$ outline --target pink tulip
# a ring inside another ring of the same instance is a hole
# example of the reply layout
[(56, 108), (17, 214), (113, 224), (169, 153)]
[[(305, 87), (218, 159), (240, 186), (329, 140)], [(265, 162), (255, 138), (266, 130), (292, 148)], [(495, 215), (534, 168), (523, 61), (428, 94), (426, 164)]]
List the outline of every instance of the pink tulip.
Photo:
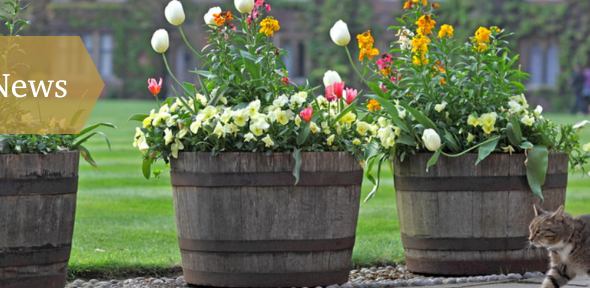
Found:
[(162, 86), (162, 78), (159, 79), (159, 83), (157, 82), (155, 78), (149, 78), (148, 81), (148, 88), (149, 90), (154, 96), (160, 93)]
[(336, 82), (333, 84), (333, 88), (334, 94), (339, 98), (337, 99), (342, 98), (343, 94), (344, 86), (345, 88), (345, 83), (343, 82)]
[(329, 86), (325, 88), (325, 97), (327, 101), (336, 101), (338, 99), (334, 92), (334, 86)]
[(346, 103), (350, 105), (354, 100), (356, 97), (358, 93), (359, 92), (355, 89), (350, 88), (346, 88), (345, 91), (346, 91), (346, 95), (345, 99)]
[(300, 112), (300, 115), (304, 121), (308, 122), (312, 120), (311, 119), (313, 114), (313, 107), (309, 107), (304, 109)]

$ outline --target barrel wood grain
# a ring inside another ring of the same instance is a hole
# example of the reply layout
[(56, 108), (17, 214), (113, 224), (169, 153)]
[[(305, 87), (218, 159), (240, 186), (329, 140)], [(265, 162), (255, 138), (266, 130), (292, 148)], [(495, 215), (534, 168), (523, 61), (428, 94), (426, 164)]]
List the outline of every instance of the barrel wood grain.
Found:
[(79, 153), (75, 152), (63, 152), (44, 155), (40, 154), (0, 155), (0, 287), (12, 288), (39, 287), (51, 288), (56, 287), (64, 287), (66, 282), (67, 264), (69, 259), (74, 223), (78, 175)]
[[(179, 185), (175, 175), (194, 173), (199, 175), (221, 173), (271, 173), (292, 173), (294, 164), (293, 155), (276, 153), (268, 156), (260, 153), (222, 153), (214, 157), (207, 153), (182, 153), (170, 163), (178, 234), (185, 278), (190, 284), (232, 287), (316, 286), (347, 282), (350, 268), (360, 200), (362, 169), (350, 154), (342, 152), (327, 152), (322, 153), (302, 153), (301, 174), (307, 176), (324, 173), (351, 173), (358, 176), (356, 183), (339, 185), (315, 184), (294, 186), (294, 177), (285, 177), (281, 185), (269, 186), (260, 186), (255, 183), (243, 187), (222, 186), (208, 187)], [(329, 183), (347, 182), (351, 179), (331, 179)]]
[[(565, 203), (565, 196), (567, 181), (568, 157), (564, 154), (550, 154), (548, 172), (548, 179), (553, 176), (553, 185), (543, 189), (544, 203), (532, 193), (528, 187), (503, 190), (493, 190), (493, 186), (506, 179), (526, 177), (525, 155), (493, 154), (475, 166), (477, 154), (469, 154), (456, 158), (441, 157), (436, 165), (425, 171), (426, 164), (432, 155), (424, 153), (409, 157), (403, 162), (395, 161), (395, 181), (401, 180), (406, 181), (406, 185), (398, 185), (408, 188), (412, 183), (409, 179), (428, 189), (396, 189), (396, 200), (401, 232), (403, 237), (408, 269), (418, 273), (444, 275), (465, 275), (488, 274), (545, 270), (548, 262), (546, 251), (538, 249), (525, 249), (528, 235), (528, 226), (534, 215), (532, 207), (535, 202), (548, 210), (554, 210)], [(444, 183), (444, 189), (431, 184), (429, 188), (423, 185), (427, 178), (446, 178), (449, 183), (466, 177), (488, 177), (478, 185), (478, 180), (468, 180), (470, 189), (462, 189), (452, 190)], [(474, 248), (478, 243), (497, 247), (490, 251)], [(463, 243), (466, 248), (464, 252), (455, 247), (457, 243)]]

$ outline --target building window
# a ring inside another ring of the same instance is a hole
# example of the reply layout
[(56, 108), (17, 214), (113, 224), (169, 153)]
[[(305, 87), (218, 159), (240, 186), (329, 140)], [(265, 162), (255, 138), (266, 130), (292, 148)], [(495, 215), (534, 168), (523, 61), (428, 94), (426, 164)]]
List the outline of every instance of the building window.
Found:
[(288, 55), (289, 56), (283, 55), (281, 59), (285, 65), (286, 69), (288, 72), (290, 78), (305, 78), (306, 74), (305, 68), (306, 58), (306, 46), (304, 38), (290, 37), (290, 34), (289, 37), (285, 37), (288, 41), (283, 41), (280, 44)]
[(528, 73), (531, 75), (528, 84), (533, 86), (529, 88), (537, 88), (541, 86), (552, 87), (556, 86), (560, 69), (559, 64), (559, 52), (557, 44), (553, 41), (549, 42), (537, 42), (530, 45), (528, 61)]
[(100, 34), (100, 44), (99, 67), (99, 72), (102, 77), (108, 77), (113, 75), (113, 64), (114, 40), (112, 34)]

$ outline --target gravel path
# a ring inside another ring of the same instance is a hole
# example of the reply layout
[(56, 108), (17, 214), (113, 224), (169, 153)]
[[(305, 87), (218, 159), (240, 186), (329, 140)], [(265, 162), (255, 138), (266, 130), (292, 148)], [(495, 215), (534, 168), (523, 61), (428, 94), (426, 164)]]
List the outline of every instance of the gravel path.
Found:
[[(389, 266), (385, 267), (374, 267), (351, 270), (349, 283), (341, 285), (334, 285), (326, 286), (326, 288), (379, 288), (412, 287), (462, 283), (473, 283), (512, 280), (519, 280), (531, 278), (542, 277), (545, 273), (537, 272), (528, 272), (523, 275), (519, 274), (497, 275), (465, 277), (447, 278), (437, 277), (426, 277), (413, 274), (407, 271), (404, 266)], [(67, 288), (80, 288), (84, 287), (103, 288), (142, 288), (146, 287), (161, 288), (168, 288), (191, 287), (184, 281), (184, 277), (181, 276), (176, 278), (153, 278), (141, 277), (124, 280), (83, 280), (79, 279), (68, 283)], [(323, 288), (318, 286), (308, 288)]]

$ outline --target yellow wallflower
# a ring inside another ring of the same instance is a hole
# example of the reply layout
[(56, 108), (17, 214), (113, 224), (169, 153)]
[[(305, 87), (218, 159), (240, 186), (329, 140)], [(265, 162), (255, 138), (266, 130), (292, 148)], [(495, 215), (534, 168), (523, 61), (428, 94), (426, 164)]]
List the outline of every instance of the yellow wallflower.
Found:
[(490, 30), (484, 27), (479, 27), (479, 28), (475, 33), (475, 37), (478, 43), (478, 44), (485, 43), (489, 43), (490, 41), (490, 37), (489, 37), (491, 32)]
[(410, 0), (409, 0), (405, 2), (403, 8), (403, 9), (407, 9), (411, 8), (412, 5)]
[(484, 44), (478, 44), (477, 47), (477, 51), (481, 52), (486, 50), (488, 49), (488, 45)]
[(367, 109), (368, 107), (369, 111), (380, 111), (381, 109), (381, 107), (377, 100), (371, 99), (370, 99), (367, 104)]
[(491, 26), (490, 29), (491, 31), (495, 31), (496, 33), (500, 33), (501, 31), (501, 29), (496, 26)]
[(453, 37), (454, 35), (454, 28), (450, 25), (445, 24), (441, 26), (438, 36), (438, 38), (449, 37)]
[(259, 32), (259, 33), (263, 33), (267, 35), (268, 36), (274, 36), (274, 32), (280, 30), (279, 21), (271, 17), (266, 17), (261, 23), (261, 28)]
[(421, 65), (425, 65), (429, 63), (429, 59), (424, 57), (426, 56), (423, 54), (418, 56), (413, 56), (413, 62), (414, 64), (419, 66)]
[(427, 15), (422, 15), (415, 23), (419, 28), (417, 29), (417, 33), (423, 35), (427, 35), (432, 34), (432, 29), (434, 28), (436, 21), (432, 20), (430, 15), (426, 14)]
[(412, 38), (411, 44), (413, 48), (412, 49), (413, 53), (419, 54), (426, 53), (428, 50), (428, 45), (431, 41), (429, 38), (419, 34)]

